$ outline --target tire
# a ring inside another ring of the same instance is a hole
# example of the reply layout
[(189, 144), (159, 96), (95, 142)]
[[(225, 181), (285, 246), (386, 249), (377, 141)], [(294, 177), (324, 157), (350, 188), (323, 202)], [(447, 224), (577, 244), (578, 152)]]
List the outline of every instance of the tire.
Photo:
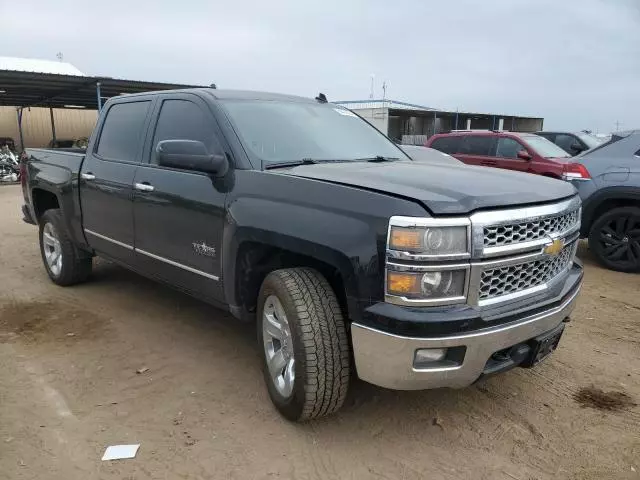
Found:
[(39, 226), (39, 236), (41, 256), (46, 270), (51, 280), (58, 285), (67, 286), (83, 282), (89, 277), (92, 267), (92, 258), (79, 252), (71, 240), (62, 219), (62, 215), (59, 209), (46, 210), (40, 219)]
[[(336, 296), (326, 279), (318, 272), (309, 268), (293, 268), (274, 271), (268, 275), (261, 286), (258, 302), (258, 339), (262, 353), (264, 376), (272, 402), (283, 416), (292, 421), (306, 421), (335, 412), (342, 406), (347, 394), (350, 376), (350, 351), (346, 327)], [(275, 375), (271, 373), (268, 357), (277, 354), (276, 340), (263, 326), (268, 325), (270, 329), (274, 329), (272, 321), (285, 325), (280, 331), (283, 339), (279, 350), (286, 362), (282, 368), (272, 360), (273, 371), (282, 373)], [(285, 381), (290, 368), (294, 375), (293, 381)], [(281, 312), (274, 303), (274, 297), (280, 304)], [(282, 333), (288, 326), (289, 334)]]
[(640, 271), (640, 207), (620, 207), (611, 210), (597, 218), (592, 225), (589, 236), (589, 246), (596, 256), (597, 260), (604, 266), (612, 270), (631, 273)]

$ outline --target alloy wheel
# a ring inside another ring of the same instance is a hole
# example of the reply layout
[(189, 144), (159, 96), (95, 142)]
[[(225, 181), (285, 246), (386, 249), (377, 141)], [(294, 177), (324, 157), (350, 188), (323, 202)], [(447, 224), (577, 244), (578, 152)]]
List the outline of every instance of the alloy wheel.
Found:
[(292, 395), (295, 379), (295, 363), (293, 345), (293, 340), (288, 320), (281, 302), (275, 295), (269, 295), (264, 304), (262, 320), (264, 350), (266, 358), (266, 362), (270, 377), (277, 392), (285, 398)]

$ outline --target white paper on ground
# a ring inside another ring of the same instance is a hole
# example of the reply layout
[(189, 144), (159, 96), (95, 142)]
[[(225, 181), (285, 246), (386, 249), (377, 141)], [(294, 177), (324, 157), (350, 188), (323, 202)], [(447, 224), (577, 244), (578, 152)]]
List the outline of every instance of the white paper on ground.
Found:
[(126, 459), (135, 457), (140, 446), (140, 444), (135, 444), (133, 445), (116, 445), (107, 447), (107, 448), (102, 458), (102, 461), (119, 459)]

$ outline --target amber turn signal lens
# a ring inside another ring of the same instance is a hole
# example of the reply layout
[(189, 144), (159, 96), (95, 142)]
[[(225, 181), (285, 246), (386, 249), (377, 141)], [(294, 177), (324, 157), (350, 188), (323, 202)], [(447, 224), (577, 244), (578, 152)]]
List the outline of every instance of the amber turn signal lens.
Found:
[(395, 272), (388, 272), (387, 277), (387, 291), (392, 294), (416, 294), (420, 293), (420, 276), (415, 274)]
[(390, 246), (392, 249), (401, 250), (403, 249), (418, 250), (422, 247), (422, 241), (421, 237), (424, 232), (422, 230), (412, 229), (394, 228), (391, 231)]

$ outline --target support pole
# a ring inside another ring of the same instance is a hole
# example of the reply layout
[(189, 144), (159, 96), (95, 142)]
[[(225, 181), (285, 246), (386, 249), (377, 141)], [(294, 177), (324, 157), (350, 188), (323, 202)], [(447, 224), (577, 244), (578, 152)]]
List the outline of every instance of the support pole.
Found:
[(454, 130), (457, 130), (458, 128), (458, 110), (456, 110), (455, 121), (455, 125)]
[(436, 132), (436, 127), (437, 113), (438, 112), (434, 111), (433, 123), (433, 127), (434, 135), (438, 132)]
[(100, 82), (97, 82), (96, 84), (96, 88), (97, 102), (98, 110), (100, 113), (102, 106), (101, 94), (100, 85), (101, 85)]
[(56, 133), (54, 115), (52, 107), (49, 108), (50, 112), (50, 114), (52, 133), (52, 148), (55, 148), (56, 142), (57, 136), (56, 138)]
[(493, 116), (492, 119), (492, 126), (491, 130), (495, 130), (496, 129), (495, 126), (495, 116)]
[(24, 143), (22, 127), (22, 119), (23, 109), (21, 108), (17, 108), (17, 117), (20, 141), (21, 151), (24, 151), (25, 148)]

